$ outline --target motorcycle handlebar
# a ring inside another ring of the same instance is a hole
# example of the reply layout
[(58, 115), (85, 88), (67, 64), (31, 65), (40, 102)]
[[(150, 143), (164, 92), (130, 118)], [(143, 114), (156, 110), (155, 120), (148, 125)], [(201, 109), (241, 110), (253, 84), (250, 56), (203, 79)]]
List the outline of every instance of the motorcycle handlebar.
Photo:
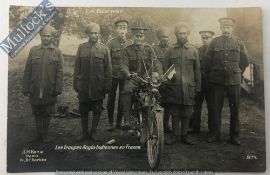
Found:
[(135, 77), (141, 80), (142, 82), (147, 83), (148, 83), (148, 81), (139, 76), (137, 73), (132, 72), (130, 76), (131, 78), (135, 78)]
[[(146, 77), (146, 80), (141, 77), (136, 73), (132, 72), (130, 77), (133, 78), (137, 77), (139, 79), (144, 83), (148, 83), (153, 84), (149, 81), (150, 79), (150, 77)], [(161, 82), (162, 83), (167, 81), (167, 76), (166, 78), (163, 74), (160, 78)]]

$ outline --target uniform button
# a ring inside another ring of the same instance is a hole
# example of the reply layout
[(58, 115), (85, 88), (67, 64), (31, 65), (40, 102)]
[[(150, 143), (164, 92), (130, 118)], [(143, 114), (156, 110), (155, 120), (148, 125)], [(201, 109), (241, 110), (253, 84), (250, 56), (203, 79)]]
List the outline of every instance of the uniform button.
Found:
[(227, 52), (225, 55), (226, 56), (228, 56)]

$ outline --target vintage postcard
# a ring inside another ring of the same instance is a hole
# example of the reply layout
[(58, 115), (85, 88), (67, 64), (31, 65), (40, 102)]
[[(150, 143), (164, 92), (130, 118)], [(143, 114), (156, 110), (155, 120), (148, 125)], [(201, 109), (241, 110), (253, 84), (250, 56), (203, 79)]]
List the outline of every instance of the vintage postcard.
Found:
[(7, 162), (7, 173), (36, 172), (53, 172), (57, 174), (80, 171), (89, 172), (158, 172), (210, 174), (222, 172), (266, 172), (266, 155), (264, 81), (262, 9), (258, 7), (221, 8), (103, 7), (57, 7), (48, 0), (44, 0), (35, 6), (9, 5), (9, 34), (0, 43), (1, 49), (9, 55), (8, 64)]

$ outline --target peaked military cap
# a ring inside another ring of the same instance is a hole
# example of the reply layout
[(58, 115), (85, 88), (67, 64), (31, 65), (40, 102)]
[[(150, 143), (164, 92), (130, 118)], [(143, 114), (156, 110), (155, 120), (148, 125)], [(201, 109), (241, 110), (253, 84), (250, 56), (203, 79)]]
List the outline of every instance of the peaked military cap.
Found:
[(202, 30), (204, 31), (199, 31), (199, 33), (202, 37), (205, 36), (211, 37), (215, 35), (216, 34), (212, 31), (208, 30)]
[(137, 24), (133, 25), (133, 27), (131, 29), (133, 33), (134, 34), (138, 33), (143, 34), (146, 32), (144, 31), (150, 30), (148, 28), (141, 24)]
[(121, 24), (122, 25), (126, 25), (126, 27), (129, 23), (127, 19), (123, 17), (121, 17), (117, 19), (114, 24), (117, 26)]
[(220, 25), (231, 26), (232, 26), (236, 23), (235, 19), (227, 17), (223, 17), (225, 18), (221, 18), (217, 21), (219, 21)]

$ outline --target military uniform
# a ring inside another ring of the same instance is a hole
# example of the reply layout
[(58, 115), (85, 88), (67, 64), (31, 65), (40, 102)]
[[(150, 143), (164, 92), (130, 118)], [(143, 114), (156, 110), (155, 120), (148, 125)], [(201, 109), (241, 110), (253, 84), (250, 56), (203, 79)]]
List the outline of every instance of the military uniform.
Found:
[(236, 140), (238, 145), (239, 144), (238, 140), (239, 136), (239, 109), (240, 87), (241, 80), (242, 74), (245, 70), (249, 63), (247, 51), (243, 42), (239, 38), (235, 36), (228, 37), (221, 35), (223, 36), (216, 37), (210, 44), (206, 52), (207, 60), (207, 72), (212, 89), (211, 92), (211, 97), (213, 101), (214, 128), (215, 140), (220, 140), (221, 118), (221, 114), (223, 106), (224, 96), (224, 92), (226, 92), (229, 103), (230, 111), (230, 133), (231, 141), (235, 142)]
[(162, 74), (162, 67), (158, 59), (157, 58), (153, 49), (150, 45), (146, 44), (136, 45), (137, 44), (133, 44), (128, 46), (123, 50), (123, 57), (121, 65), (121, 71), (124, 75), (126, 79), (125, 78), (124, 87), (122, 93), (123, 108), (124, 116), (124, 121), (126, 125), (129, 125), (129, 119), (131, 115), (131, 97), (133, 90), (139, 86), (140, 84), (138, 80), (134, 79), (129, 79), (128, 75), (132, 72), (136, 73), (140, 76), (144, 76), (146, 74), (145, 71), (144, 65), (142, 60), (144, 60), (145, 65), (148, 72), (151, 76), (151, 72), (158, 72), (161, 76)]
[[(32, 111), (35, 117), (36, 124), (37, 128), (38, 136), (41, 141), (45, 140), (47, 135), (51, 117), (54, 110), (55, 104), (57, 101), (57, 95), (61, 94), (63, 89), (63, 56), (61, 51), (52, 44), (46, 46), (41, 44), (42, 45), (35, 46), (31, 48), (26, 64), (23, 77), (22, 90), (23, 94), (30, 97), (29, 98), (32, 107)], [(52, 32), (47, 28), (43, 30), (49, 30), (45, 32)]]
[[(167, 54), (169, 47), (170, 46), (166, 45), (158, 44), (160, 45), (156, 45), (153, 47), (158, 59), (161, 63), (162, 64), (163, 72), (166, 72), (165, 59), (166, 61), (165, 55)], [(169, 127), (169, 119), (170, 115), (168, 113), (167, 108), (165, 108), (166, 104), (165, 105), (163, 101), (162, 103), (163, 108), (164, 106), (164, 116), (163, 121), (164, 131), (167, 132), (171, 132), (170, 128)]]
[[(193, 130), (193, 132), (200, 132), (202, 104), (203, 104), (204, 99), (206, 100), (208, 115), (208, 125), (209, 133), (212, 133), (213, 131), (213, 120), (211, 99), (210, 98), (211, 86), (208, 85), (205, 69), (206, 64), (203, 62), (206, 62), (206, 58), (205, 55), (208, 45), (202, 45), (198, 50), (201, 68), (201, 91), (196, 94), (194, 108), (194, 114), (193, 112), (191, 123), (190, 123)], [(212, 37), (214, 34), (214, 32), (210, 31), (201, 31), (198, 33), (202, 36), (201, 37), (213, 38)]]
[(153, 46), (153, 48), (157, 57), (160, 62), (162, 66), (163, 70), (164, 73), (166, 70), (164, 70), (165, 68), (165, 59), (166, 61), (165, 55), (167, 54), (169, 47), (168, 45), (162, 45), (161, 44)]
[(117, 127), (121, 127), (121, 123), (123, 114), (123, 111), (120, 98), (120, 93), (122, 92), (124, 84), (124, 76), (120, 70), (120, 66), (122, 55), (122, 50), (127, 46), (133, 43), (132, 42), (132, 41), (118, 37), (116, 37), (109, 41), (107, 44), (110, 50), (111, 59), (112, 67), (112, 85), (111, 92), (109, 93), (107, 105), (107, 109), (109, 121), (110, 124), (113, 125), (113, 118), (115, 103), (116, 92), (118, 87), (119, 87), (118, 110), (117, 117)]
[(166, 57), (167, 70), (173, 63), (175, 66), (176, 75), (172, 79), (167, 81), (165, 85), (161, 91), (163, 100), (162, 101), (167, 104), (166, 108), (172, 117), (173, 131), (173, 136), (179, 137), (179, 120), (181, 120), (181, 134), (182, 138), (185, 138), (187, 134), (188, 124), (188, 119), (192, 116), (195, 94), (195, 92), (200, 92), (200, 84), (201, 80), (200, 73), (200, 64), (197, 50), (195, 47), (188, 43), (182, 45), (177, 43), (170, 48)]
[(89, 42), (84, 43), (79, 46), (75, 60), (74, 75), (74, 79), (73, 84), (74, 90), (78, 93), (79, 105), (79, 110), (81, 115), (83, 134), (82, 140), (88, 137), (88, 114), (91, 109), (93, 112), (93, 116), (91, 132), (90, 137), (92, 137), (96, 132), (98, 124), (102, 110), (103, 99), (105, 98), (106, 93), (110, 92), (111, 86), (112, 73), (110, 53), (107, 46), (97, 41), (97, 43), (93, 43), (89, 41)]

